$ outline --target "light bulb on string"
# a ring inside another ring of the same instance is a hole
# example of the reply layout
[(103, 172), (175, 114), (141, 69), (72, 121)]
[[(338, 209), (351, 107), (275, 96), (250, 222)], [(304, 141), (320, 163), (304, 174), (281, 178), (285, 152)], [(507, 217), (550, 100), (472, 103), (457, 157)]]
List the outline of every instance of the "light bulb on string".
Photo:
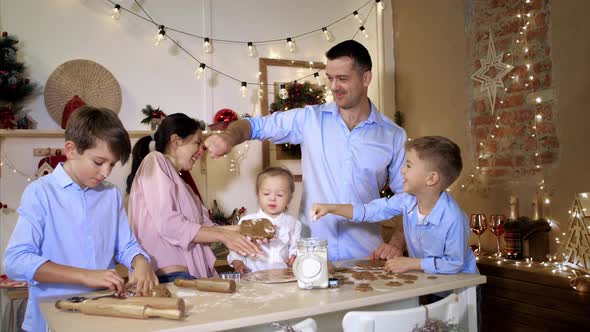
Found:
[(292, 39), (290, 37), (286, 39), (287, 43), (287, 47), (290, 53), (294, 53), (296, 48), (296, 46)]
[(377, 8), (379, 9), (379, 13), (380, 12), (384, 10), (384, 4), (382, 0), (377, 0), (375, 1), (377, 6)]
[(240, 91), (241, 91), (241, 95), (244, 99), (247, 95), (247, 82), (241, 82), (241, 86)]
[(316, 80), (316, 82), (318, 86), (322, 86), (323, 85), (319, 74), (318, 72), (315, 72), (313, 75)]
[(212, 45), (210, 39), (210, 38), (205, 37), (204, 40), (202, 48), (203, 48), (203, 52), (208, 54), (211, 53), (212, 53)]
[(334, 40), (334, 37), (332, 33), (325, 27), (323, 27), (322, 30), (323, 33), (326, 39), (326, 40), (330, 42)]
[(121, 8), (119, 4), (115, 4), (114, 8), (113, 9), (111, 17), (115, 20), (119, 20), (120, 18), (120, 8)]
[(195, 70), (195, 74), (197, 79), (200, 79), (206, 67), (206, 65), (204, 63), (200, 63), (199, 67)]
[(362, 26), (358, 29), (364, 34), (364, 36), (367, 40), (369, 37), (368, 33), (365, 28), (366, 27)]
[(255, 46), (254, 47), (253, 42), (249, 42), (247, 43), (248, 47), (248, 53), (250, 57), (256, 57), (257, 55), (257, 50)]
[(358, 12), (359, 11), (354, 11), (353, 13), (354, 17), (358, 22), (361, 26), (363, 24), (363, 20), (360, 16)]
[(159, 26), (159, 31), (155, 38), (155, 45), (156, 47), (159, 46), (160, 42), (164, 39), (166, 34), (165, 27), (162, 25)]
[(281, 83), (279, 93), (279, 97), (284, 100), (288, 98), (288, 93), (286, 89), (286, 85)]

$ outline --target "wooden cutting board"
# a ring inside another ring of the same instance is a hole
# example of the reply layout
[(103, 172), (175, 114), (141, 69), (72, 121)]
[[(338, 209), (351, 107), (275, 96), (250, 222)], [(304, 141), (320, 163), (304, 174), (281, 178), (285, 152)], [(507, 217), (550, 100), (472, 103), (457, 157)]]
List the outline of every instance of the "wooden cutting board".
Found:
[(245, 274), (242, 278), (243, 280), (252, 282), (272, 284), (273, 283), (284, 283), (297, 281), (291, 269), (273, 269), (269, 270), (263, 270), (249, 273)]
[(386, 261), (384, 260), (358, 260), (353, 262), (353, 264), (350, 264), (351, 267), (356, 270), (382, 270), (384, 267)]

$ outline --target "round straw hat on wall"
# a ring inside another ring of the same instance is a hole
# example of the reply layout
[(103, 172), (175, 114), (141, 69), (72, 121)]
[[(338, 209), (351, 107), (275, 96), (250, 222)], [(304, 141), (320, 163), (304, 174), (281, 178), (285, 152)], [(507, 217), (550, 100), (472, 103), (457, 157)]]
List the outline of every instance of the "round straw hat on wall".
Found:
[(83, 100), (86, 105), (96, 107), (106, 107), (118, 113), (121, 107), (122, 100), (121, 91), (119, 84), (112, 73), (98, 63), (88, 60), (77, 59), (66, 62), (57, 67), (47, 80), (44, 95), (46, 108), (53, 119), (59, 124), (61, 124), (63, 111), (66, 104), (76, 95)]

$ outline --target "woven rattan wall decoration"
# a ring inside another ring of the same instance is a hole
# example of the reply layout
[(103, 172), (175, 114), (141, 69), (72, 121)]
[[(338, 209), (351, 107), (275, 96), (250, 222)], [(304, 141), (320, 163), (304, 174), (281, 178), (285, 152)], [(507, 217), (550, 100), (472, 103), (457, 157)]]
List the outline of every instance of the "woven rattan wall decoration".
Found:
[(65, 62), (56, 68), (47, 81), (44, 95), (46, 108), (53, 119), (60, 125), (65, 105), (76, 95), (83, 100), (86, 105), (97, 107), (105, 107), (110, 109), (117, 113), (120, 111), (122, 100), (120, 85), (111, 72), (101, 65), (95, 62), (88, 60), (78, 59)]

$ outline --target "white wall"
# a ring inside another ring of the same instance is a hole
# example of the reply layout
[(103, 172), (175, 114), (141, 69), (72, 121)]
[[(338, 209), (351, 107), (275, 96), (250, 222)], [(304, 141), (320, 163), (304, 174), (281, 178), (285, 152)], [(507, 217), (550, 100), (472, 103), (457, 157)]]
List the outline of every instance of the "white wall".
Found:
[[(110, 18), (112, 6), (108, 1), (94, 0), (0, 0), (0, 30), (16, 34), (20, 40), (20, 56), (29, 68), (30, 77), (43, 85), (54, 69), (64, 62), (73, 59), (88, 59), (99, 63), (111, 71), (121, 85), (123, 101), (119, 115), (128, 130), (148, 129), (139, 123), (142, 117), (140, 110), (147, 104), (161, 107), (168, 113), (183, 112), (210, 123), (216, 111), (223, 108), (231, 108), (240, 113), (258, 113), (259, 109), (255, 88), (251, 87), (249, 98), (240, 98), (238, 83), (207, 72), (207, 79), (196, 80), (193, 73), (197, 63), (164, 40), (158, 49), (152, 43), (157, 30), (154, 26), (123, 11), (119, 22)], [(214, 38), (244, 41), (283, 38), (320, 28), (350, 13), (364, 4), (364, 0), (285, 1), (257, 0), (232, 1), (228, 0), (185, 0), (163, 1), (140, 1), (157, 23), (202, 35), (210, 35)], [(261, 143), (253, 142), (241, 167), (240, 175), (229, 173), (228, 159), (207, 162), (208, 170), (207, 175), (201, 175), (198, 168), (193, 169), (200, 189), (209, 202), (216, 198), (228, 213), (235, 207), (244, 206), (251, 212), (256, 210), (254, 187), (255, 176), (261, 169)], [(385, 46), (378, 52), (377, 33), (378, 20), (375, 9), (367, 19), (368, 41), (360, 35), (355, 38), (368, 47), (374, 62), (374, 81), (369, 93), (375, 103), (385, 99), (382, 109), (387, 114), (393, 114), (393, 58), (391, 8), (386, 0), (386, 11), (383, 16)], [(197, 58), (207, 64), (241, 80), (252, 82), (257, 81), (258, 59), (248, 57), (245, 45), (214, 43), (214, 54), (204, 55), (201, 50), (201, 40), (168, 31), (169, 35), (176, 39)], [(289, 54), (283, 42), (257, 46), (260, 57), (274, 57), (310, 61), (324, 61), (324, 53), (335, 43), (328, 43), (320, 33), (295, 40), (299, 51)], [(59, 139), (44, 140), (20, 138), (2, 139), (1, 151), (23, 172), (34, 173), (39, 158), (32, 157), (32, 147), (62, 146), (63, 141)], [(4, 167), (0, 179), (0, 200), (15, 209), (18, 205), (27, 179), (9, 173)], [(41, 95), (28, 106), (40, 129), (59, 129), (58, 125), (49, 117)], [(0, 213), (0, 252), (2, 255), (17, 218), (16, 212)], [(336, 38), (336, 42), (351, 38), (358, 26), (351, 15), (331, 29)], [(123, 189), (127, 169), (117, 169), (109, 179)], [(122, 0), (119, 4), (140, 14), (132, 1)], [(370, 5), (360, 11), (365, 17)], [(384, 65), (379, 69), (379, 57)]]

